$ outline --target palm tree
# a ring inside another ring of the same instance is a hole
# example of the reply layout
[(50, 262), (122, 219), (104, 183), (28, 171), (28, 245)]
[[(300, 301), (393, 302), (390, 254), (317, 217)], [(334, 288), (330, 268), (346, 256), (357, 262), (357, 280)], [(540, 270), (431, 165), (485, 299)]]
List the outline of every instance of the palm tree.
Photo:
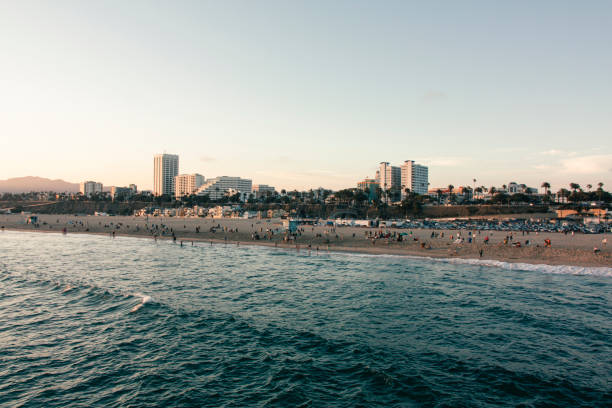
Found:
[(593, 186), (591, 184), (587, 184), (586, 186), (589, 192), (590, 192)]
[(571, 189), (572, 189), (574, 193), (579, 189), (580, 189), (580, 185), (576, 183), (571, 183), (569, 184)]
[(564, 198), (568, 197), (570, 192), (566, 189), (562, 188), (557, 192), (558, 197)]
[(549, 191), (551, 186), (549, 182), (543, 182), (541, 186), (545, 190), (545, 194), (547, 195)]
[(436, 191), (438, 198), (438, 206), (440, 203), (442, 192), (442, 190), (441, 189), (437, 189)]
[(598, 185), (598, 189), (597, 191), (600, 202), (602, 199), (603, 191), (603, 187), (604, 183), (603, 182), (599, 182)]
[(497, 189), (493, 186), (492, 185), (489, 189), (490, 194), (493, 195), (497, 192)]

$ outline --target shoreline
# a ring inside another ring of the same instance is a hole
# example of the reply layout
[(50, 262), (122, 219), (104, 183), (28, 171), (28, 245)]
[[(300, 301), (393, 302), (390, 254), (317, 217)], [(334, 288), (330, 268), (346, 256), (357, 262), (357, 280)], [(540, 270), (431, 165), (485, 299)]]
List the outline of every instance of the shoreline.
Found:
[[(459, 263), (494, 266), (500, 262), (508, 264), (527, 265), (538, 267), (559, 267), (563, 266), (585, 268), (608, 268), (612, 273), (612, 268), (607, 256), (595, 255), (602, 258), (596, 258), (589, 262), (566, 262), (568, 257), (560, 256), (555, 256), (551, 259), (545, 260), (531, 257), (519, 256), (512, 257), (506, 256), (485, 256), (481, 257), (468, 253), (458, 253), (463, 247), (453, 247), (455, 252), (445, 253), (439, 248), (433, 249), (384, 247), (384, 243), (376, 247), (336, 245), (330, 244), (314, 245), (310, 248), (302, 242), (295, 244), (290, 244), (279, 241), (223, 239), (199, 236), (177, 236), (176, 243), (182, 242), (186, 247), (191, 242), (238, 246), (242, 245), (274, 248), (299, 252), (306, 252), (366, 255), (373, 256), (394, 256), (445, 262), (461, 261)], [(37, 228), (20, 228), (16, 226), (4, 227), (5, 231), (46, 233), (63, 234), (63, 230), (56, 230)], [(152, 235), (141, 233), (128, 233), (124, 231), (115, 231), (115, 237), (141, 238), (141, 239), (154, 240)], [(65, 234), (85, 234), (110, 237), (113, 232), (72, 230)], [(157, 240), (172, 241), (172, 236), (158, 236)], [(539, 248), (548, 251), (567, 251), (562, 249), (548, 248)], [(496, 249), (495, 245), (490, 245), (490, 249)]]

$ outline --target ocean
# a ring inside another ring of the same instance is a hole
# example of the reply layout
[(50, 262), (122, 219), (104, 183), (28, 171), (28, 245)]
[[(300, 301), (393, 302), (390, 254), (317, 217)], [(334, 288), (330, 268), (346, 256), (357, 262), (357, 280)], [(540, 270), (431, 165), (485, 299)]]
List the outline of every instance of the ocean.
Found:
[(312, 253), (262, 247), (187, 242), (182, 245), (142, 238), (7, 231), (0, 233), (0, 407), (419, 407), (612, 406), (612, 268), (515, 265), (322, 252)]

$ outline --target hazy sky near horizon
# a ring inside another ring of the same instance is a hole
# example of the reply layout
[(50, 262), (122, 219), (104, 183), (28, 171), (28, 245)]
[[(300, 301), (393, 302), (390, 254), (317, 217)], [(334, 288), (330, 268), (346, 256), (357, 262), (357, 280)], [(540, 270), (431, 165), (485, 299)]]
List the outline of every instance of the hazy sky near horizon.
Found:
[(499, 185), (514, 181), (537, 187), (547, 180), (557, 189), (571, 182), (612, 185), (612, 2), (608, 1), (463, 1), (96, 1), (0, 1), (0, 179), (33, 175), (73, 181), (96, 180), (108, 185), (138, 184), (140, 188), (152, 188), (154, 154), (164, 152), (180, 154), (180, 172), (247, 177), (279, 188), (350, 187), (365, 176), (373, 176), (380, 160), (398, 164), (409, 158), (430, 166), (430, 187), (453, 185)]

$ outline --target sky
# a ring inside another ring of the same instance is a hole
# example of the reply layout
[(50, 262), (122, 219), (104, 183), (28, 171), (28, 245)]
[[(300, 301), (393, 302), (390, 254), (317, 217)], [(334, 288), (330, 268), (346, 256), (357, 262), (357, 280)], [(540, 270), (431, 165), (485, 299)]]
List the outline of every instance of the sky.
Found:
[(537, 187), (547, 180), (555, 190), (573, 183), (612, 186), (612, 1), (339, 1), (138, 1), (0, 1), (0, 179), (25, 176), (59, 178), (73, 182), (93, 180), (120, 186), (132, 183), (149, 190), (153, 183), (153, 154), (166, 152), (180, 155), (180, 173), (202, 173), (206, 178), (224, 175), (251, 178), (255, 184), (271, 184), (279, 189), (352, 188), (364, 177), (373, 177), (381, 160), (397, 165), (409, 159), (429, 166), (430, 187), (470, 185), (499, 186), (513, 181)]

